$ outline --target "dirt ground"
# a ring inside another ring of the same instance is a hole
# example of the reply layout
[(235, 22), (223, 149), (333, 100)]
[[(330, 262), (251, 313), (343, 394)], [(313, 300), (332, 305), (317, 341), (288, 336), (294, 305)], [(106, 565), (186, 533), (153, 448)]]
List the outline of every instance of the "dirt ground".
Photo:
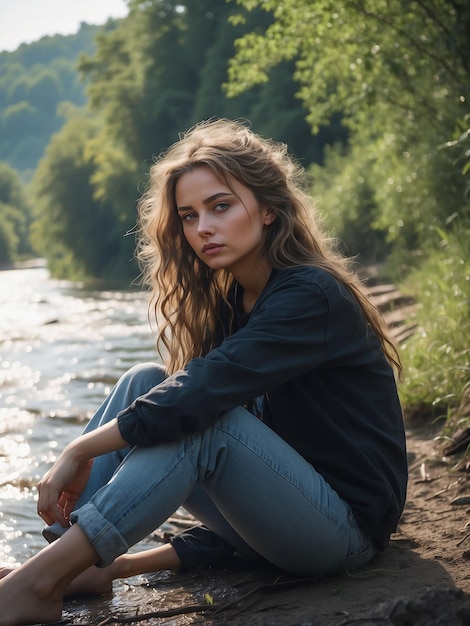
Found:
[(470, 472), (462, 453), (447, 457), (442, 457), (442, 447), (428, 427), (415, 427), (408, 430), (408, 442), (410, 474), (407, 504), (402, 519), (387, 551), (376, 558), (370, 565), (353, 576), (303, 581), (288, 579), (275, 570), (254, 570), (241, 563), (205, 572), (195, 577), (164, 573), (145, 584), (139, 579), (128, 584), (116, 583), (113, 596), (91, 600), (68, 602), (64, 614), (65, 623), (75, 626), (122, 623), (173, 626), (230, 624), (236, 626), (296, 626), (397, 625), (424, 626), (443, 624), (454, 626), (470, 624)]

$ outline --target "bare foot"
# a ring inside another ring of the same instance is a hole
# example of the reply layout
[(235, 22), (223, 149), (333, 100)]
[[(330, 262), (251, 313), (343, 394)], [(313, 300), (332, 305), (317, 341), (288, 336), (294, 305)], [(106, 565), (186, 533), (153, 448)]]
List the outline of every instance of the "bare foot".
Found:
[(29, 624), (35, 624), (39, 622), (54, 622), (61, 620), (62, 610), (62, 599), (55, 597), (44, 586), (40, 580), (30, 580), (29, 575), (17, 569), (7, 573), (0, 583), (0, 626), (19, 626)]
[[(113, 588), (112, 583), (112, 579), (110, 576), (110, 567), (106, 568), (99, 568), (92, 566), (73, 580), (67, 588), (64, 597), (67, 598), (80, 595), (102, 595), (111, 593)], [(0, 569), (0, 580), (15, 570), (13, 569), (4, 567)]]
[(74, 578), (97, 561), (97, 554), (84, 533), (78, 525), (74, 525), (59, 539), (43, 549), (19, 567), (0, 580), (0, 626), (21, 626), (29, 624), (47, 623), (59, 621), (62, 614), (63, 600), (67, 587)]

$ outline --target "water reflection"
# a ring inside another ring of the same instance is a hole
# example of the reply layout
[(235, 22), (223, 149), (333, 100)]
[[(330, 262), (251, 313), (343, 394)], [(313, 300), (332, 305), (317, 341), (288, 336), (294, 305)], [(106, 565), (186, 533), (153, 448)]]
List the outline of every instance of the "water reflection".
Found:
[(36, 268), (0, 272), (0, 565), (11, 565), (22, 561), (44, 545), (40, 532), (41, 524), (35, 509), (36, 492), (34, 486), (50, 465), (64, 445), (80, 433), (86, 421), (108, 393), (119, 376), (135, 363), (156, 359), (153, 338), (148, 327), (146, 294), (133, 291), (89, 291), (65, 281), (50, 280), (46, 268)]

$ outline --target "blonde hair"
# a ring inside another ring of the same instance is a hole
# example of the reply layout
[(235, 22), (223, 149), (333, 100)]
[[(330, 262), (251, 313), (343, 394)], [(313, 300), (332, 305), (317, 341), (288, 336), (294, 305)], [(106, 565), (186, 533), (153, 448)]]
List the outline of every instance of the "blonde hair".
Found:
[(227, 270), (213, 271), (197, 257), (183, 235), (182, 222), (176, 211), (175, 188), (180, 176), (196, 167), (205, 166), (210, 168), (216, 176), (230, 186), (230, 181), (235, 179), (250, 189), (259, 203), (270, 208), (276, 218), (266, 231), (262, 252), (268, 259), (273, 268), (280, 269), (303, 265), (313, 265), (324, 269), (338, 279), (354, 294), (368, 321), (379, 337), (387, 359), (400, 371), (400, 358), (381, 314), (370, 301), (365, 288), (351, 267), (349, 260), (337, 252), (332, 241), (322, 230), (312, 202), (306, 190), (305, 172), (288, 153), (286, 145), (262, 138), (250, 130), (245, 124), (225, 119), (204, 121), (180, 136), (179, 140), (157, 158), (151, 168), (149, 184), (139, 203), (139, 229), (137, 256), (141, 265), (143, 282), (152, 289), (149, 309), (156, 324), (158, 350), (170, 373), (182, 368), (192, 358), (204, 355), (213, 345), (222, 303), (227, 303), (227, 294), (234, 280)]

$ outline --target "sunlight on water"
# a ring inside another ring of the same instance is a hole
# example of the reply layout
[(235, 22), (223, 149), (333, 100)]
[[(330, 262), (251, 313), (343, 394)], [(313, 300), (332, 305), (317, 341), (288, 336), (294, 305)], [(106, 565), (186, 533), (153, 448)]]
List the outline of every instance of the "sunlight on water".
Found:
[(40, 533), (43, 525), (36, 514), (36, 484), (66, 443), (79, 434), (87, 420), (109, 392), (119, 376), (133, 364), (156, 359), (153, 339), (147, 321), (146, 294), (128, 291), (89, 291), (64, 281), (50, 280), (46, 268), (35, 268), (0, 272), (0, 565), (12, 565), (34, 554), (44, 543)]

